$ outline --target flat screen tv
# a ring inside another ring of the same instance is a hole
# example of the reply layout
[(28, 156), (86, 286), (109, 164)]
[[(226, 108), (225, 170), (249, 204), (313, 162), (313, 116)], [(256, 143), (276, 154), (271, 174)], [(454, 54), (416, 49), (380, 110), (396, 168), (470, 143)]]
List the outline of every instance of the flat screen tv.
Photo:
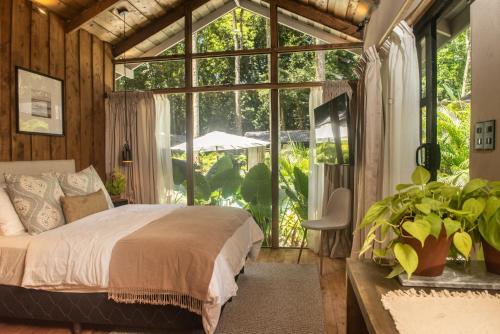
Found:
[(316, 162), (320, 163), (335, 164), (353, 164), (353, 159), (352, 140), (350, 125), (349, 96), (345, 93), (321, 105), (314, 110), (316, 141)]

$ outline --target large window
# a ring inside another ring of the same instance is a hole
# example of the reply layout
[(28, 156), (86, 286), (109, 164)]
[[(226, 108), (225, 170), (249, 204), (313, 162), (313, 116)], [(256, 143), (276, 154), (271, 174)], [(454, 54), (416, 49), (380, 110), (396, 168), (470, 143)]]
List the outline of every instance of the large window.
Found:
[(447, 1), (443, 1), (435, 4), (428, 14), (416, 28), (417, 46), (420, 64), (421, 84), (421, 141), (427, 145), (427, 149), (431, 153), (425, 164), (431, 171), (435, 179), (451, 182), (461, 185), (467, 182), (469, 175), (470, 117), (471, 47), (469, 21), (467, 4)]
[[(359, 58), (360, 49), (339, 49), (337, 45), (329, 44), (338, 40), (327, 28), (283, 10), (279, 9), (277, 22), (271, 22), (269, 5), (245, 1), (239, 4), (252, 8), (237, 7), (236, 2), (209, 1), (208, 6), (193, 10), (191, 30), (166, 31), (173, 36), (168, 48), (157, 55), (143, 60), (136, 58), (133, 64), (116, 64), (116, 90), (150, 90), (157, 94), (167, 94), (170, 105), (170, 149), (175, 187), (172, 202), (202, 205), (220, 205), (244, 208), (250, 212), (265, 234), (264, 246), (296, 247), (300, 245), (303, 233), (300, 223), (307, 219), (308, 195), (310, 91), (326, 80), (355, 80), (354, 69)], [(271, 31), (278, 31), (277, 46), (271, 47)], [(188, 45), (179, 37), (192, 32), (192, 45)], [(327, 146), (321, 153), (326, 156), (329, 151)]]

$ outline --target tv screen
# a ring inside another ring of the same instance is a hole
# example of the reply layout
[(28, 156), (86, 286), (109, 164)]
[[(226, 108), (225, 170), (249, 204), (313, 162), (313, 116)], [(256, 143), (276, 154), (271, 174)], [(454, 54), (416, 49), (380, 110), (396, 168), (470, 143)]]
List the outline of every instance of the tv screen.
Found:
[(320, 163), (337, 164), (351, 164), (352, 161), (349, 123), (350, 125), (349, 112), (349, 100), (348, 95), (344, 93), (318, 107), (314, 110), (315, 121), (316, 147), (316, 162)]

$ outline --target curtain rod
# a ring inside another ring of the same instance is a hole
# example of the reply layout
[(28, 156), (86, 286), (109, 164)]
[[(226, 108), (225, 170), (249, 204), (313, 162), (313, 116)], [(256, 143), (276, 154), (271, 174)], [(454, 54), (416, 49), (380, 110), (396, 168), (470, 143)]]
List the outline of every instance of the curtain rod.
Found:
[(400, 21), (404, 19), (403, 16), (413, 3), (413, 0), (405, 0), (405, 2), (401, 7), (397, 14), (377, 44), (377, 51), (380, 51), (385, 42), (389, 37), (391, 33)]

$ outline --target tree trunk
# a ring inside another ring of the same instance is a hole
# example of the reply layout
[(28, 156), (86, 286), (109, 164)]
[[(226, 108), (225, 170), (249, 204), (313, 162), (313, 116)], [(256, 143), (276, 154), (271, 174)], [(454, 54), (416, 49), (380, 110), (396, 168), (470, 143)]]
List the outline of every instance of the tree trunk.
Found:
[[(239, 89), (234, 91), (235, 105), (235, 114), (236, 118), (235, 123), (236, 133), (239, 135), (243, 135), (242, 120), (240, 100), (240, 93)], [(233, 32), (234, 50), (241, 50), (241, 36), (242, 32), (238, 29), (236, 13), (236, 10), (233, 10), (232, 15), (232, 24)], [(240, 73), (241, 67), (240, 60), (240, 56), (235, 56), (235, 83), (236, 85), (240, 84)], [(241, 8), (241, 14), (243, 11)], [(242, 18), (240, 15), (240, 21)]]
[[(316, 80), (319, 81), (325, 81), (326, 77), (325, 72), (325, 51), (321, 50), (323, 51), (316, 51), (315, 55), (316, 67), (315, 71), (316, 73)], [(322, 40), (316, 39), (314, 44), (323, 44)]]
[(463, 77), (462, 86), (460, 97), (462, 98), (466, 96), (468, 91), (469, 75), (470, 68), (471, 62), (471, 52), (470, 29), (470, 27), (466, 33), (466, 41), (467, 53), (466, 60)]

